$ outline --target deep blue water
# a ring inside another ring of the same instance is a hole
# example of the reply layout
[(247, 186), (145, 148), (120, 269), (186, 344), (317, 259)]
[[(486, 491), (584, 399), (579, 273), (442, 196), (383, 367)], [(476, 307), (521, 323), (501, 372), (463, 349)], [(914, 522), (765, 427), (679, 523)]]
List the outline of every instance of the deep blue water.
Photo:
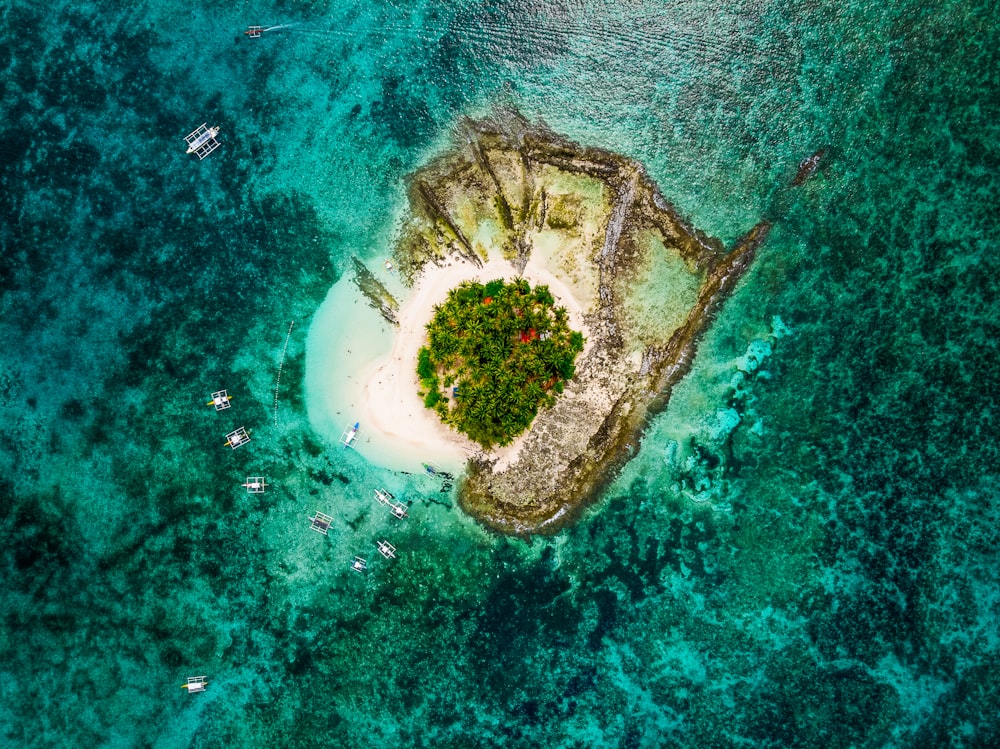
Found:
[[(0, 575), (0, 744), (24, 746), (847, 747), (970, 747), (1000, 745), (997, 401), (1000, 75), (996, 8), (989, 2), (639, 2), (265, 3), (215, 8), (168, 2), (89, 4), (11, 2), (0, 7)], [(354, 256), (382, 255), (392, 238), (409, 173), (446, 143), (456, 118), (510, 105), (578, 140), (639, 158), (682, 214), (729, 243), (764, 215), (776, 223), (766, 248), (703, 342), (696, 365), (603, 501), (576, 527), (529, 545), (480, 530), (431, 479), (377, 470), (311, 432), (301, 389), (309, 319)], [(184, 154), (183, 136), (203, 121), (220, 125), (222, 148), (201, 163)], [(800, 158), (826, 146), (826, 166), (800, 190), (784, 190)], [(372, 485), (384, 485), (409, 504), (410, 518), (400, 525), (370, 501)], [(329, 538), (308, 531), (308, 517), (319, 508), (335, 517)], [(216, 413), (204, 403), (220, 387), (234, 394), (232, 410)], [(253, 442), (234, 452), (224, 446), (226, 432), (247, 426)], [(372, 544), (390, 534), (401, 556), (382, 564)], [(255, 497), (239, 485), (249, 475), (265, 475), (272, 486)], [(255, 23), (288, 26), (251, 41), (241, 31)], [(179, 685), (204, 673), (209, 691), (189, 696)], [(364, 577), (347, 567), (358, 552), (372, 561)]]

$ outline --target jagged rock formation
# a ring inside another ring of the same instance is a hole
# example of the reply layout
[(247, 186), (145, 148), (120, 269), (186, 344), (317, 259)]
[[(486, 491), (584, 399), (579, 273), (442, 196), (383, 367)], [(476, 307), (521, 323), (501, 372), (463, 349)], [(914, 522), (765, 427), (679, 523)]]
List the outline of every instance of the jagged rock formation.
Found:
[(403, 276), (413, 280), (425, 263), (479, 262), (498, 251), (522, 272), (530, 257), (541, 262), (570, 288), (583, 309), (588, 347), (577, 362), (577, 373), (555, 405), (539, 413), (513, 457), (484, 453), (471, 460), (458, 494), (462, 508), (489, 527), (511, 534), (551, 533), (576, 518), (583, 507), (598, 495), (628, 458), (651, 413), (664, 407), (674, 386), (690, 368), (698, 337), (752, 260), (770, 227), (762, 221), (728, 252), (720, 242), (690, 227), (664, 199), (639, 163), (610, 152), (577, 145), (509, 111), (485, 121), (464, 121), (457, 130), (458, 147), (419, 172), (410, 185), (411, 216), (395, 252)]
[(398, 325), (399, 303), (380, 280), (357, 258), (351, 258), (354, 272), (354, 282), (371, 307), (377, 311), (385, 320), (394, 325)]

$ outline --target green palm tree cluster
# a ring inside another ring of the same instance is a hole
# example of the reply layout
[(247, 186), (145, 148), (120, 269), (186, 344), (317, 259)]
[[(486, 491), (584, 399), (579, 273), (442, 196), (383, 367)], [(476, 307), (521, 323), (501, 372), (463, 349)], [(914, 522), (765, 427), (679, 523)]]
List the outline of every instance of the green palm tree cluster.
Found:
[(544, 284), (533, 289), (524, 278), (507, 283), (498, 279), (485, 284), (465, 282), (450, 292), (445, 302), (436, 307), (433, 319), (427, 326), (428, 344), (419, 350), (417, 370), (425, 405), (436, 410), (442, 420), (482, 446), (507, 445), (531, 424), (540, 407), (551, 406), (575, 371), (575, 358), (583, 348), (583, 335), (569, 328), (566, 309), (555, 306), (554, 298)]

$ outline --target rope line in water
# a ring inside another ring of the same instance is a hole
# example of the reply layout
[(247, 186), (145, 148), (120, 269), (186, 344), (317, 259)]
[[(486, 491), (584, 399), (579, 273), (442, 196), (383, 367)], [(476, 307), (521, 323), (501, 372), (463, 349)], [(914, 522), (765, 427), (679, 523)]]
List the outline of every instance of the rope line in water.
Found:
[(274, 423), (277, 427), (278, 419), (278, 405), (280, 381), (282, 368), (294, 322), (294, 319), (290, 324), (287, 332), (279, 364), (274, 393)]

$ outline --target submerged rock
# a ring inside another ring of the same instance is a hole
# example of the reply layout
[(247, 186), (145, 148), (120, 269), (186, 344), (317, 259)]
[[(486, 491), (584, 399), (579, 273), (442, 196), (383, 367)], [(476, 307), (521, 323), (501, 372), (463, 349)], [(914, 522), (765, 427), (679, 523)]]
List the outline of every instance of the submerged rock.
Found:
[(821, 167), (826, 159), (828, 152), (826, 148), (821, 148), (800, 162), (795, 176), (791, 182), (791, 186), (798, 186), (802, 185), (814, 176)]
[(687, 224), (664, 198), (639, 163), (608, 151), (578, 145), (509, 111), (489, 120), (462, 122), (456, 147), (416, 174), (410, 185), (411, 212), (396, 248), (396, 259), (404, 278), (413, 281), (426, 263), (481, 262), (500, 252), (520, 273), (530, 260), (546, 267), (570, 289), (585, 314), (587, 348), (577, 361), (576, 374), (554, 406), (539, 413), (513, 454), (480, 453), (471, 459), (458, 498), (464, 510), (494, 530), (521, 535), (552, 532), (577, 518), (629, 458), (651, 414), (665, 406), (674, 385), (689, 371), (699, 336), (747, 268), (771, 227), (762, 221), (731, 249)]

